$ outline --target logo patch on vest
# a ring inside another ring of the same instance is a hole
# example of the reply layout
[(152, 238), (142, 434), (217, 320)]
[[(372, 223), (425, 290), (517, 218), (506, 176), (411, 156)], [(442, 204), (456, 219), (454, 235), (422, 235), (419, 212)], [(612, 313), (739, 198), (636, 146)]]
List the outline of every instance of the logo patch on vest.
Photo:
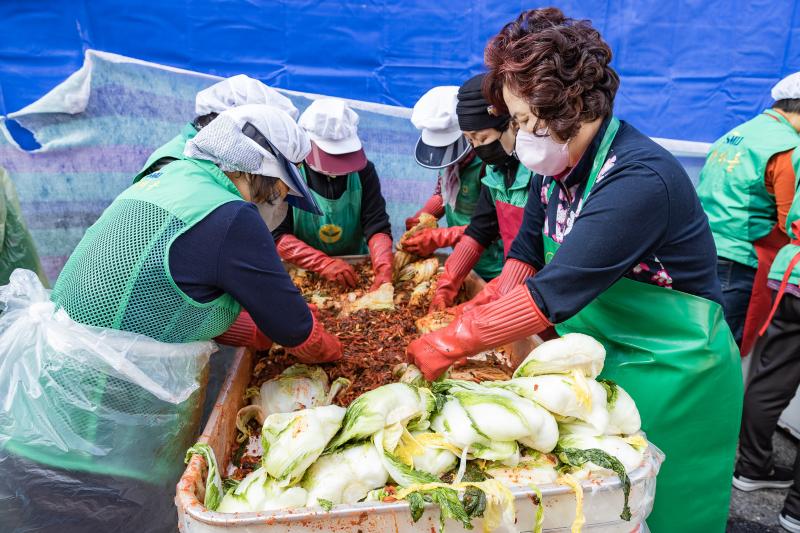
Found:
[(341, 239), (342, 235), (342, 228), (335, 224), (326, 224), (321, 226), (318, 232), (318, 236), (320, 240), (324, 243), (328, 244), (332, 244), (337, 242)]
[(159, 179), (162, 173), (161, 171), (156, 171), (141, 178), (134, 186), (139, 189), (150, 190), (159, 186), (161, 183)]
[(739, 135), (735, 135), (739, 132), (731, 132), (734, 134), (726, 136), (725, 141), (725, 143), (730, 145), (737, 146), (741, 143), (744, 137)]

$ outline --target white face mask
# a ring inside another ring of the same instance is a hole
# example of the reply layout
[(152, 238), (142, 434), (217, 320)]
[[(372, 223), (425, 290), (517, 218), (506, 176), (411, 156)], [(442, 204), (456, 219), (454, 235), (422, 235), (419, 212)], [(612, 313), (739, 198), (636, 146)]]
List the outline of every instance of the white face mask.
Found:
[(561, 144), (556, 142), (551, 135), (538, 136), (521, 129), (517, 132), (515, 149), (517, 157), (524, 166), (534, 172), (546, 176), (554, 176), (559, 174), (567, 168), (569, 161), (568, 143)]
[(257, 205), (258, 209), (261, 216), (268, 228), (272, 233), (283, 221), (287, 216), (289, 204), (284, 200), (274, 205), (265, 202)]

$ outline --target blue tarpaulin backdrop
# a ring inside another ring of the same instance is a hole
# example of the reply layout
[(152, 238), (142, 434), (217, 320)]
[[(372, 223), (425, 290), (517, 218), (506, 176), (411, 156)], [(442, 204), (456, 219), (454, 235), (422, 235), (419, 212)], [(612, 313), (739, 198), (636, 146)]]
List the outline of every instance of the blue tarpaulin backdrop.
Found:
[[(339, 1), (177, 0), (169, 1), (93, 0), (89, 2), (61, 0), (21, 1), (0, 1), (0, 112), (12, 112), (34, 101), (81, 66), (85, 49), (92, 48), (222, 76), (245, 73), (278, 87), (377, 102), (410, 106), (429, 87), (440, 84), (458, 84), (481, 69), (483, 48), (488, 39), (522, 10), (539, 6), (533, 2), (465, 0), (411, 1), (407, 0)], [(592, 19), (615, 51), (614, 65), (623, 77), (617, 104), (618, 114), (652, 136), (709, 142), (770, 103), (769, 88), (781, 77), (800, 68), (800, 4), (794, 0), (703, 0), (681, 1), (647, 0), (553, 1), (570, 16)]]

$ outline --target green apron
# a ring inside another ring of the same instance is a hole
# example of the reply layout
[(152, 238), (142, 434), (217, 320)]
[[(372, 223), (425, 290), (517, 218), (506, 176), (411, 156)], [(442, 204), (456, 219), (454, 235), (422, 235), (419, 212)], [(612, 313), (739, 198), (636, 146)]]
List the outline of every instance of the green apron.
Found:
[[(658, 476), (654, 509), (647, 522), (653, 533), (708, 533), (725, 531), (729, 507), (732, 474), (741, 414), (743, 387), (738, 351), (723, 317), (721, 306), (707, 299), (622, 277), (576, 315), (555, 327), (559, 334), (578, 332), (593, 336), (605, 346), (607, 354), (602, 377), (617, 381), (636, 401), (648, 439), (665, 452), (666, 458)], [(613, 118), (596, 155), (584, 194), (584, 204), (592, 188), (619, 125), (618, 119)], [(549, 263), (560, 245), (544, 234), (545, 260)], [(549, 192), (553, 197), (554, 183)]]
[(167, 158), (182, 159), (186, 142), (196, 136), (197, 130), (191, 122), (184, 125), (180, 133), (166, 143), (155, 150), (148, 158), (146, 162), (139, 172), (134, 176), (133, 183), (137, 182), (143, 177), (149, 173), (150, 167), (160, 159), (167, 157)]
[[(361, 219), (362, 188), (358, 172), (352, 172), (345, 178), (339, 177), (335, 179), (347, 179), (347, 188), (340, 198), (334, 200), (325, 198), (308, 187), (323, 213), (321, 216), (293, 207), (294, 235), (311, 246), (331, 256), (366, 254), (368, 250), (364, 237)], [(299, 169), (307, 182), (305, 164)]]
[[(469, 225), (480, 195), (481, 183), (482, 176), (486, 167), (485, 163), (476, 156), (473, 161), (459, 172), (460, 184), (454, 207), (445, 204), (445, 216), (448, 227), (464, 226)], [(479, 275), (486, 280), (490, 280), (498, 276), (502, 270), (504, 260), (503, 253), (503, 243), (500, 239), (486, 248), (473, 269)], [(439, 175), (439, 180), (443, 180), (443, 170)]]

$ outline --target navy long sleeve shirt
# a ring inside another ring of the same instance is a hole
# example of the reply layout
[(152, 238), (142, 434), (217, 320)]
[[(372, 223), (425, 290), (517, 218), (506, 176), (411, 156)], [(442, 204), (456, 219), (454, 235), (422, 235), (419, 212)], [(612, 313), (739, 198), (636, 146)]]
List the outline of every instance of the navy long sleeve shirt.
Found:
[[(573, 316), (623, 276), (721, 302), (721, 291), (716, 272), (716, 250), (707, 219), (690, 179), (680, 164), (671, 154), (627, 123), (622, 122), (591, 194), (575, 216), (571, 211), (581, 200), (594, 158), (608, 123), (607, 119), (579, 162), (563, 182), (557, 182), (559, 199), (548, 200), (547, 192), (554, 178), (538, 176), (534, 177), (521, 228), (510, 249), (509, 257), (529, 263), (539, 272), (526, 282), (534, 300), (552, 323), (560, 323)], [(543, 231), (562, 243), (550, 263), (544, 264)]]
[(223, 204), (176, 239), (170, 250), (169, 263), (172, 276), (179, 288), (196, 301), (209, 302), (225, 293), (229, 294), (249, 312), (255, 323), (263, 333), (278, 344), (294, 347), (302, 343), (310, 336), (313, 323), (311, 313), (299, 290), (292, 282), (282, 264), (271, 235), (254, 204), (242, 201), (234, 201)]

